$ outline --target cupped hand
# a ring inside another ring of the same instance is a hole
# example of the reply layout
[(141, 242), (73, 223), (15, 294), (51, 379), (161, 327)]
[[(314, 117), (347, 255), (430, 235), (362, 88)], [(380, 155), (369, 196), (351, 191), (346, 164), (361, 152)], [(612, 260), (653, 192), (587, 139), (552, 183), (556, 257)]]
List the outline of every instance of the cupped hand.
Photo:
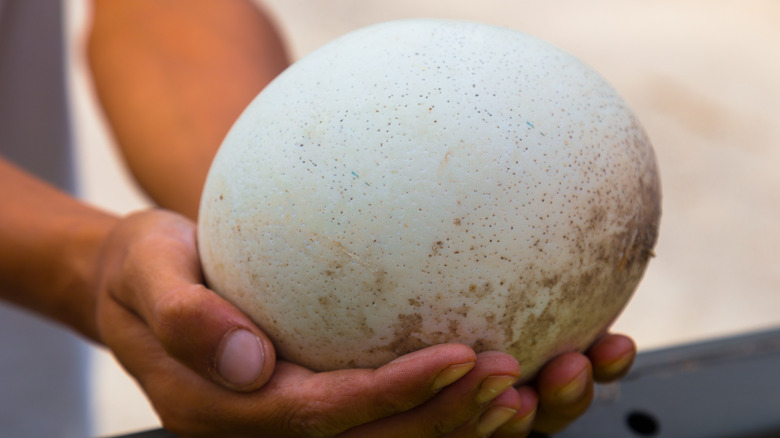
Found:
[(406, 355), (376, 370), (362, 369), (317, 373), (276, 358), (271, 342), (246, 316), (204, 286), (196, 248), (194, 223), (180, 216), (162, 211), (147, 211), (123, 218), (106, 240), (99, 263), (100, 280), (96, 283), (98, 328), (102, 340), (145, 391), (166, 428), (182, 437), (365, 437), (485, 437), (513, 417), (527, 417), (537, 403), (533, 391), (512, 388), (521, 374), (516, 359), (498, 352), (475, 354), (471, 348), (457, 344), (438, 345)]
[(524, 406), (532, 406), (533, 409), (521, 410), (504, 424), (493, 436), (497, 438), (513, 438), (526, 436), (532, 430), (546, 434), (551, 434), (561, 431), (585, 413), (592, 402), (594, 391), (594, 383), (608, 383), (619, 379), (628, 373), (637, 353), (636, 345), (630, 337), (617, 334), (606, 334), (598, 340), (583, 354), (571, 352), (558, 356), (545, 365), (533, 381), (526, 385), (517, 387), (516, 391), (528, 401)]

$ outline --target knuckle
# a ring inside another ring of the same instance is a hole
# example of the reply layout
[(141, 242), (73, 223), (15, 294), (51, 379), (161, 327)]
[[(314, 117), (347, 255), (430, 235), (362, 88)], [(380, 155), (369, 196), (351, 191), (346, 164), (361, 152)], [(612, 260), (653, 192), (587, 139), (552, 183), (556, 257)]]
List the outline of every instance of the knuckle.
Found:
[(207, 306), (204, 306), (196, 289), (203, 286), (191, 285), (185, 290), (180, 289), (168, 291), (158, 296), (152, 306), (152, 316), (149, 322), (153, 330), (164, 346), (176, 345), (193, 333), (197, 332), (199, 326), (205, 319), (203, 312), (207, 311)]
[(160, 296), (153, 305), (153, 313), (155, 322), (158, 327), (159, 334), (163, 335), (167, 334), (176, 327), (181, 326), (182, 323), (192, 311), (192, 302), (179, 294), (169, 292)]

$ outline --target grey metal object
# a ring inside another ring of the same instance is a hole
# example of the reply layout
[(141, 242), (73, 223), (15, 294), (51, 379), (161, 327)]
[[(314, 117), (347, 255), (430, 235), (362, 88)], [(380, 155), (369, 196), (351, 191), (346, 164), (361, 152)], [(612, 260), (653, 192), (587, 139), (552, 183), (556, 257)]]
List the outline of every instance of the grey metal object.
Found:
[(638, 356), (630, 374), (617, 383), (598, 387), (595, 400), (589, 411), (555, 438), (584, 437), (661, 437), (720, 438), (743, 437), (780, 437), (780, 330), (763, 332), (643, 353)]
[[(587, 413), (555, 438), (589, 437), (608, 438), (664, 437), (683, 438), (763, 438), (780, 437), (780, 329), (770, 331), (640, 353), (629, 375), (616, 384), (598, 386), (593, 404)], [(175, 436), (162, 430), (154, 430), (115, 438), (175, 438)]]

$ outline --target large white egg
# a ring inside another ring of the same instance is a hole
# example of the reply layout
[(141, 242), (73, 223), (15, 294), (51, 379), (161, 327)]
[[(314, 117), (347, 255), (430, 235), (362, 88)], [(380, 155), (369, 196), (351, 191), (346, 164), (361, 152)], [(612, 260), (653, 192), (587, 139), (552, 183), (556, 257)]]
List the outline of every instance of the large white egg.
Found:
[(642, 127), (620, 96), (594, 70), (549, 44), (513, 30), (472, 23), (432, 20), (407, 20), (372, 26), (343, 36), (297, 62), (270, 84), (248, 107), (227, 136), (210, 170), (201, 205), (198, 238), (207, 284), (253, 318), (274, 342), (280, 357), (317, 370), (379, 366), (403, 354), (437, 343), (461, 342), (480, 350), (499, 350), (515, 355), (528, 378), (557, 353), (586, 349), (616, 318), (640, 281), (655, 244), (660, 216), (660, 188), (654, 153)]

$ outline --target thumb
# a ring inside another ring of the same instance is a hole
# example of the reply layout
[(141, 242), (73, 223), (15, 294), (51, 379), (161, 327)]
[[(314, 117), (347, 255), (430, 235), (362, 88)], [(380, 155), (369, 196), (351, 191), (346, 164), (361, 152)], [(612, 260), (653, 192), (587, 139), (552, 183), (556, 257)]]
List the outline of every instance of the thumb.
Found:
[(260, 388), (271, 376), (276, 361), (275, 352), (271, 342), (244, 314), (213, 292), (198, 284), (189, 284), (169, 291), (159, 298), (147, 320), (150, 327), (168, 354), (201, 375), (227, 388), (242, 391), (250, 391)]
[(118, 250), (107, 251), (106, 258), (111, 271), (106, 289), (115, 301), (141, 318), (167, 353), (200, 375), (230, 389), (242, 391), (255, 390), (267, 382), (273, 372), (276, 358), (272, 343), (248, 317), (228, 302), (201, 284), (202, 276), (195, 238), (195, 224), (185, 218), (165, 212), (152, 211), (130, 216), (113, 234), (109, 244)]

